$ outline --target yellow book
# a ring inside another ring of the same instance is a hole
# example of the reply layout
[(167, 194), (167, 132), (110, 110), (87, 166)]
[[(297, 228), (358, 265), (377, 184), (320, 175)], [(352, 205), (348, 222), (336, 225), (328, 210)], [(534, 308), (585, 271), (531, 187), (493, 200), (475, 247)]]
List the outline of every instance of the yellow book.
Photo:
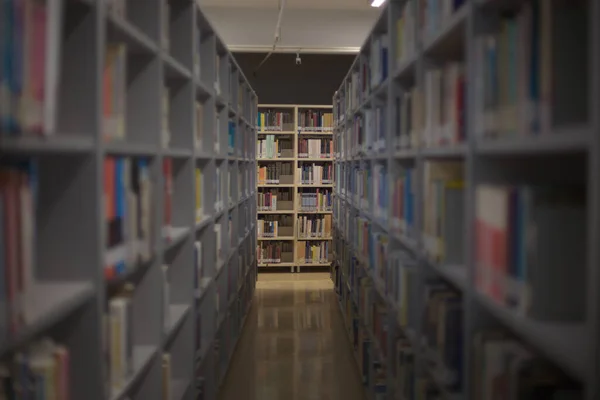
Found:
[(199, 167), (195, 169), (196, 191), (196, 222), (200, 222), (203, 218), (202, 203), (202, 173)]

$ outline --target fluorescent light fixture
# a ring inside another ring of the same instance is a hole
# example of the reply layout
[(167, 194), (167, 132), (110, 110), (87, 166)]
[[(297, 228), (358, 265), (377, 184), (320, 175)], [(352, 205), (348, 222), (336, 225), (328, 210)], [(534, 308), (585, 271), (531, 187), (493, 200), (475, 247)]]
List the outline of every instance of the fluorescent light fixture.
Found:
[(372, 0), (371, 5), (371, 7), (379, 7), (386, 1), (384, 0)]

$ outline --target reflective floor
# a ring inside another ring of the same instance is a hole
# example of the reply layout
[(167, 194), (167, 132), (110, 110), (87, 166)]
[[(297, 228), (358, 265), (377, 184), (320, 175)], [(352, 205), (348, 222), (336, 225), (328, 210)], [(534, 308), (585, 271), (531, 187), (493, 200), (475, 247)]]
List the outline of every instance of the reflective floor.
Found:
[(303, 274), (260, 274), (254, 301), (230, 368), (221, 391), (220, 400), (311, 400), (363, 400), (364, 393), (342, 320), (331, 280), (328, 273)]

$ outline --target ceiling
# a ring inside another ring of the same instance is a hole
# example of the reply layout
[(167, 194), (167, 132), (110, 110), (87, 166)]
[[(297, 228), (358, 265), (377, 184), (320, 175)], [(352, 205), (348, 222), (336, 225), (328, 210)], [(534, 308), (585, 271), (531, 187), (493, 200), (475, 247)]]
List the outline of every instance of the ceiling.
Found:
[[(286, 0), (285, 7), (293, 9), (319, 9), (342, 10), (366, 10), (375, 11), (367, 0)], [(255, 8), (271, 8), (278, 9), (280, 0), (200, 0), (200, 4), (204, 6), (215, 7), (232, 7)]]

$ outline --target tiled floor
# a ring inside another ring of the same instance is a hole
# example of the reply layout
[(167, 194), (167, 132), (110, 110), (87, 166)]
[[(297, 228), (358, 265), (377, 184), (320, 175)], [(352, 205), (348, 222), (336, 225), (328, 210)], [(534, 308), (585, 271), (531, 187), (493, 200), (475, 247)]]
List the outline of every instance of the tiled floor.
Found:
[(260, 274), (254, 301), (230, 368), (221, 391), (220, 400), (363, 400), (364, 393), (342, 320), (331, 280), (328, 273), (303, 274)]

